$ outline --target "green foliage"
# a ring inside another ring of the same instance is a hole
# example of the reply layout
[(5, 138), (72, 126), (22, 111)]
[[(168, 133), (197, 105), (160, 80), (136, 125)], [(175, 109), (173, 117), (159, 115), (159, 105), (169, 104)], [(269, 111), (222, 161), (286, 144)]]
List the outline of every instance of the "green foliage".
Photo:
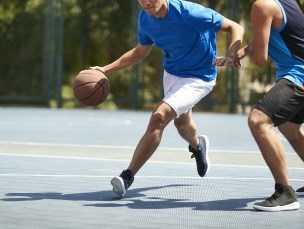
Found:
[[(81, 105), (76, 103), (71, 90), (72, 81), (80, 70), (96, 65), (103, 66), (113, 61), (137, 43), (136, 28), (138, 9), (138, 3), (134, 0), (31, 0), (24, 1), (11, 0), (0, 0), (0, 73), (1, 77), (0, 92), (0, 98), (5, 97), (9, 102), (13, 100), (14, 96), (20, 96), (25, 99), (31, 96), (30, 102), (43, 101), (42, 97), (49, 96), (51, 106), (57, 106), (56, 97), (52, 96), (55, 86), (53, 81), (45, 78), (46, 72), (56, 72), (58, 69), (47, 69), (57, 65), (53, 63), (59, 61), (57, 57), (49, 60), (52, 55), (47, 56), (46, 49), (53, 50), (59, 41), (54, 37), (46, 37), (47, 32), (53, 30), (55, 35), (59, 33), (57, 24), (52, 28), (48, 28), (45, 23), (48, 18), (46, 8), (48, 2), (62, 7), (64, 23), (63, 28), (63, 76), (59, 81), (61, 90), (62, 105), (66, 107), (76, 107)], [(155, 47), (147, 59), (134, 67), (122, 70), (110, 76), (111, 93), (106, 103), (99, 107), (108, 109), (125, 108), (152, 109), (162, 97), (162, 53)], [(236, 21), (240, 20), (246, 29), (244, 44), (248, 42), (251, 36), (250, 10), (253, 1), (225, 0), (192, 0), (218, 11), (227, 17)], [(231, 92), (231, 82), (237, 82), (237, 74), (228, 77), (227, 69), (220, 69), (218, 81), (214, 91), (197, 108), (223, 112), (229, 110), (229, 97), (235, 92)], [(264, 68), (256, 67), (250, 63), (246, 66), (247, 72), (251, 82), (258, 81), (265, 85), (273, 82), (273, 68), (270, 62)], [(227, 36), (219, 32), (218, 39), (218, 55), (224, 55), (227, 48)], [(304, 10), (304, 0), (298, 0), (300, 6)], [(236, 90), (242, 90), (241, 86), (235, 85)], [(54, 17), (58, 17), (59, 12), (54, 12)], [(48, 59), (50, 66), (46, 65)]]
[(43, 15), (39, 12), (43, 12), (43, 5), (37, 1), (22, 1), (12, 0), (10, 1), (2, 1), (0, 8), (0, 48), (1, 52), (0, 59), (0, 72), (1, 78), (0, 91), (0, 95), (7, 95), (16, 96), (21, 95), (32, 96), (36, 96), (41, 93), (42, 83), (41, 77), (43, 62), (42, 53), (38, 50), (42, 50), (43, 30)]

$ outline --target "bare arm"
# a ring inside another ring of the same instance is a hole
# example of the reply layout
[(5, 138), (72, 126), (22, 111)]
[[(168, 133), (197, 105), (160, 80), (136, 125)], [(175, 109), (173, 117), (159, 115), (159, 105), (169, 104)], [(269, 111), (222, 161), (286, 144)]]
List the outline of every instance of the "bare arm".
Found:
[(222, 25), (221, 31), (223, 31), (229, 33), (230, 37), (230, 43), (226, 56), (234, 58), (236, 55), (241, 45), (243, 38), (244, 32), (244, 28), (240, 25), (233, 21), (226, 18), (225, 18)]
[(254, 62), (255, 64), (259, 65), (263, 65), (267, 61), (268, 53), (268, 45), (269, 41), (270, 33), (273, 17), (273, 3), (269, 3), (269, 1), (256, 1), (252, 7), (251, 13), (252, 29), (253, 37), (249, 45), (250, 48), (247, 47), (246, 51)]
[(113, 62), (105, 66), (102, 67), (96, 66), (90, 68), (95, 69), (101, 71), (106, 75), (108, 75), (122, 69), (130, 66), (136, 64), (148, 56), (152, 48), (152, 45), (146, 46), (145, 46), (138, 44), (136, 47), (123, 54), (123, 55)]
[(235, 59), (237, 55), (237, 53), (241, 45), (243, 38), (244, 32), (244, 28), (240, 25), (233, 21), (229, 19), (225, 18), (222, 24), (221, 31), (226, 32), (230, 35), (230, 45), (229, 45), (227, 53), (225, 57), (220, 57), (216, 59), (213, 63), (214, 65), (219, 66), (230, 66), (239, 67), (239, 63), (235, 63)]
[(254, 62), (255, 64), (259, 65), (263, 65), (267, 61), (268, 53), (268, 47), (271, 27), (279, 28), (282, 22), (282, 14), (278, 5), (274, 1), (264, 0), (258, 0), (253, 4), (251, 12), (251, 18), (253, 31), (252, 32), (252, 38), (250, 42), (246, 46), (239, 50), (238, 54), (238, 58), (241, 59), (248, 55)]

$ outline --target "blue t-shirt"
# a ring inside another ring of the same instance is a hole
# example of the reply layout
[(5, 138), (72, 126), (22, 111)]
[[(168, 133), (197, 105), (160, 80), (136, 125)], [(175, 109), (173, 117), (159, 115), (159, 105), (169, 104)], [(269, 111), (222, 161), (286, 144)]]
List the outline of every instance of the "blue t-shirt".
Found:
[(280, 7), (283, 14), (283, 23), (279, 29), (271, 29), (269, 44), (269, 49), (268, 53), (271, 58), (275, 63), (276, 69), (276, 80), (283, 78), (285, 78), (291, 81), (298, 86), (303, 88), (304, 82), (304, 19), (304, 15), (300, 8), (295, 0), (291, 0), (283, 1), (275, 0)]
[(221, 28), (224, 17), (211, 9), (195, 3), (181, 0), (167, 0), (168, 8), (167, 15), (163, 18), (156, 18), (148, 14), (143, 9), (140, 13), (138, 23), (138, 40), (141, 45), (150, 45), (154, 44), (164, 52), (164, 69), (169, 73), (181, 77), (192, 77), (199, 78), (208, 82), (216, 78), (217, 72), (217, 68), (211, 65), (216, 56), (216, 34)]

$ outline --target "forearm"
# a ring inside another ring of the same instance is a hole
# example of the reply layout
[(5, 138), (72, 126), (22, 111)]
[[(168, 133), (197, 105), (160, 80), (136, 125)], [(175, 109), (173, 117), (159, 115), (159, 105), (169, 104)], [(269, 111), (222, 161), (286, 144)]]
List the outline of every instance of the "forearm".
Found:
[(135, 48), (131, 50), (122, 55), (122, 56), (113, 62), (105, 66), (103, 66), (103, 70), (104, 74), (108, 75), (115, 72), (133, 65), (141, 61), (141, 60), (145, 58), (145, 56), (139, 55), (137, 52), (136, 54)]
[(235, 68), (239, 68), (240, 66), (239, 60), (237, 59), (238, 55), (238, 51), (240, 48), (242, 43), (244, 32), (244, 28), (240, 25), (230, 20), (225, 18), (223, 22), (221, 30), (228, 33), (230, 36), (230, 44), (227, 51), (226, 55), (223, 57), (218, 57), (214, 60), (212, 64), (215, 66), (231, 66)]
[(240, 49), (242, 43), (244, 32), (244, 31), (243, 27), (235, 23), (235, 24), (231, 29), (229, 33), (230, 35), (230, 44), (228, 48), (226, 56), (230, 57), (233, 59), (235, 58), (237, 54), (239, 49)]

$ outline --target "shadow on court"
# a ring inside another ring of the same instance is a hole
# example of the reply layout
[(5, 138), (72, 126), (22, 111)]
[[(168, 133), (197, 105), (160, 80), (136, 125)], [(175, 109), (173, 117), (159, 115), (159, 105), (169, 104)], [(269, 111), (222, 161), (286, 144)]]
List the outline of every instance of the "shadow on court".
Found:
[(132, 209), (162, 209), (185, 208), (189, 208), (195, 210), (206, 211), (253, 211), (250, 209), (245, 209), (250, 202), (257, 201), (257, 199), (255, 198), (226, 199), (201, 202), (193, 202), (188, 199), (167, 199), (156, 197), (151, 197), (144, 194), (142, 192), (172, 187), (187, 186), (185, 185), (167, 185), (165, 186), (143, 188), (139, 188), (128, 191), (127, 197), (121, 198), (117, 197), (113, 197), (113, 192), (111, 191), (90, 192), (84, 193), (78, 193), (66, 194), (54, 192), (34, 193), (9, 193), (5, 194), (6, 197), (1, 199), (1, 201), (9, 201), (13, 202), (24, 201), (56, 200), (91, 202), (91, 201), (98, 202), (109, 202), (111, 203), (106, 203), (84, 204), (84, 206), (100, 207), (104, 208), (109, 207), (111, 208), (116, 207), (126, 207)]

